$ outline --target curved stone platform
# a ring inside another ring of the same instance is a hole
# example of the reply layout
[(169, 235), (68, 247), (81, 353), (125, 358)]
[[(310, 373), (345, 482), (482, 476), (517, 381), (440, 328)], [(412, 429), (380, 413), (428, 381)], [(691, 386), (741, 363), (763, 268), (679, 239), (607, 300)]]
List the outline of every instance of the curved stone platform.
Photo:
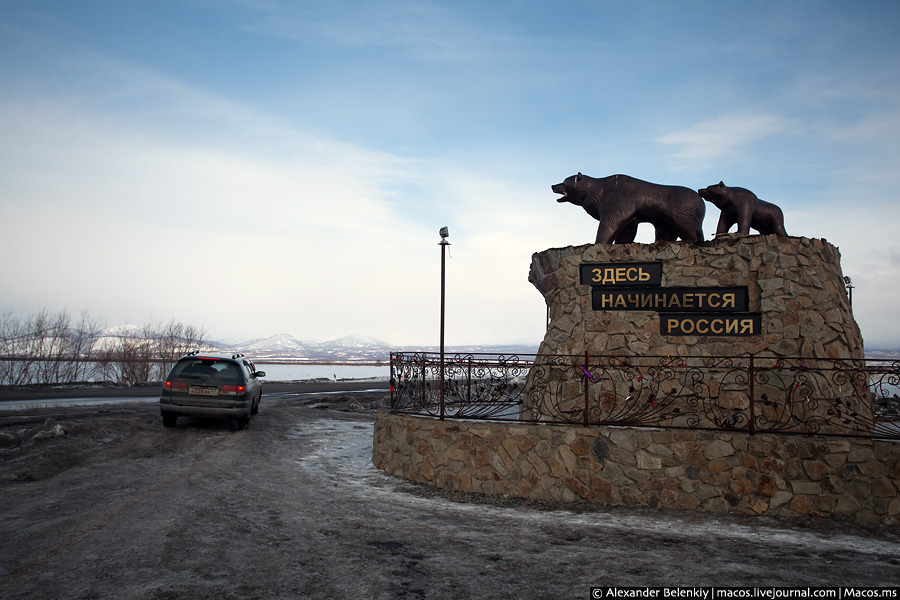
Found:
[(548, 501), (583, 501), (608, 505), (644, 506), (712, 512), (785, 517), (815, 516), (889, 525), (900, 525), (900, 443), (850, 438), (606, 427), (585, 428), (541, 424), (438, 420), (416, 416), (381, 414), (375, 420), (373, 463), (387, 473), (446, 489)]

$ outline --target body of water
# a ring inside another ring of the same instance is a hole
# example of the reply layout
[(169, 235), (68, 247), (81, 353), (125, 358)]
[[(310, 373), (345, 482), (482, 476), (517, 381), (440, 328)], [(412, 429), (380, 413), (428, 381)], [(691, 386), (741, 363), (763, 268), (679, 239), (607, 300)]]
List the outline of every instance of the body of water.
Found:
[(264, 380), (273, 382), (278, 381), (291, 381), (323, 378), (332, 380), (351, 379), (371, 379), (388, 380), (390, 376), (390, 367), (386, 365), (382, 366), (336, 364), (328, 365), (282, 364), (267, 364), (263, 362), (256, 362), (256, 368), (267, 373)]

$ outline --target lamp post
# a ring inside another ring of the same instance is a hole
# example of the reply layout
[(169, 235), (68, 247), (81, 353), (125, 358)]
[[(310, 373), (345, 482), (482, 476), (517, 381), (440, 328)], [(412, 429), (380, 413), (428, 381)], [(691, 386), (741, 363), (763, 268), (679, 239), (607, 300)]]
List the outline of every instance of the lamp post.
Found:
[(443, 420), (445, 415), (444, 408), (445, 381), (444, 380), (444, 364), (445, 350), (444, 346), (445, 316), (445, 255), (446, 247), (450, 245), (446, 238), (449, 236), (448, 228), (445, 226), (438, 231), (441, 237), (439, 244), (441, 247), (441, 295), (440, 318), (440, 365), (439, 369), (440, 385), (440, 419)]

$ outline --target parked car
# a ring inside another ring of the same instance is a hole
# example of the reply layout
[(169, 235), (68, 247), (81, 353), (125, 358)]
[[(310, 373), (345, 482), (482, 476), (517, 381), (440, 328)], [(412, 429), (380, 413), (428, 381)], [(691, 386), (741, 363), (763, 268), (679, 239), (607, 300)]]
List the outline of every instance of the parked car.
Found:
[(179, 416), (225, 417), (235, 420), (239, 429), (247, 427), (251, 416), (258, 413), (262, 390), (261, 377), (265, 377), (265, 372), (257, 371), (252, 361), (241, 354), (226, 356), (193, 353), (180, 358), (173, 367), (163, 385), (160, 400), (160, 407), (163, 425), (167, 427), (174, 427)]

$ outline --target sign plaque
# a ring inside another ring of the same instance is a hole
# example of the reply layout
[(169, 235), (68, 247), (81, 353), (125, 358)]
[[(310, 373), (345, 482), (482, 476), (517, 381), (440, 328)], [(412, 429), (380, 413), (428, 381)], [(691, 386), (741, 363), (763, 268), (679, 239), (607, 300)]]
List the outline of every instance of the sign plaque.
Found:
[(707, 287), (703, 288), (673, 287), (661, 287), (657, 288), (619, 288), (611, 289), (595, 288), (591, 289), (592, 305), (593, 310), (647, 310), (659, 312), (675, 311), (680, 312), (746, 312), (749, 308), (748, 291), (746, 287)]
[(642, 262), (640, 263), (581, 263), (580, 268), (580, 284), (598, 287), (631, 286), (661, 286), (662, 262)]
[(662, 287), (663, 262), (652, 262), (604, 263), (581, 263), (579, 272), (581, 284), (591, 286), (591, 307), (597, 311), (653, 311), (658, 313), (660, 321), (660, 334), (666, 336), (758, 336), (762, 334), (761, 314), (749, 312), (749, 294), (747, 286), (719, 287)]
[(667, 313), (660, 315), (660, 335), (675, 336), (756, 336), (761, 335), (761, 315), (757, 313), (729, 314), (719, 314), (715, 313), (705, 314), (692, 313), (688, 314)]

